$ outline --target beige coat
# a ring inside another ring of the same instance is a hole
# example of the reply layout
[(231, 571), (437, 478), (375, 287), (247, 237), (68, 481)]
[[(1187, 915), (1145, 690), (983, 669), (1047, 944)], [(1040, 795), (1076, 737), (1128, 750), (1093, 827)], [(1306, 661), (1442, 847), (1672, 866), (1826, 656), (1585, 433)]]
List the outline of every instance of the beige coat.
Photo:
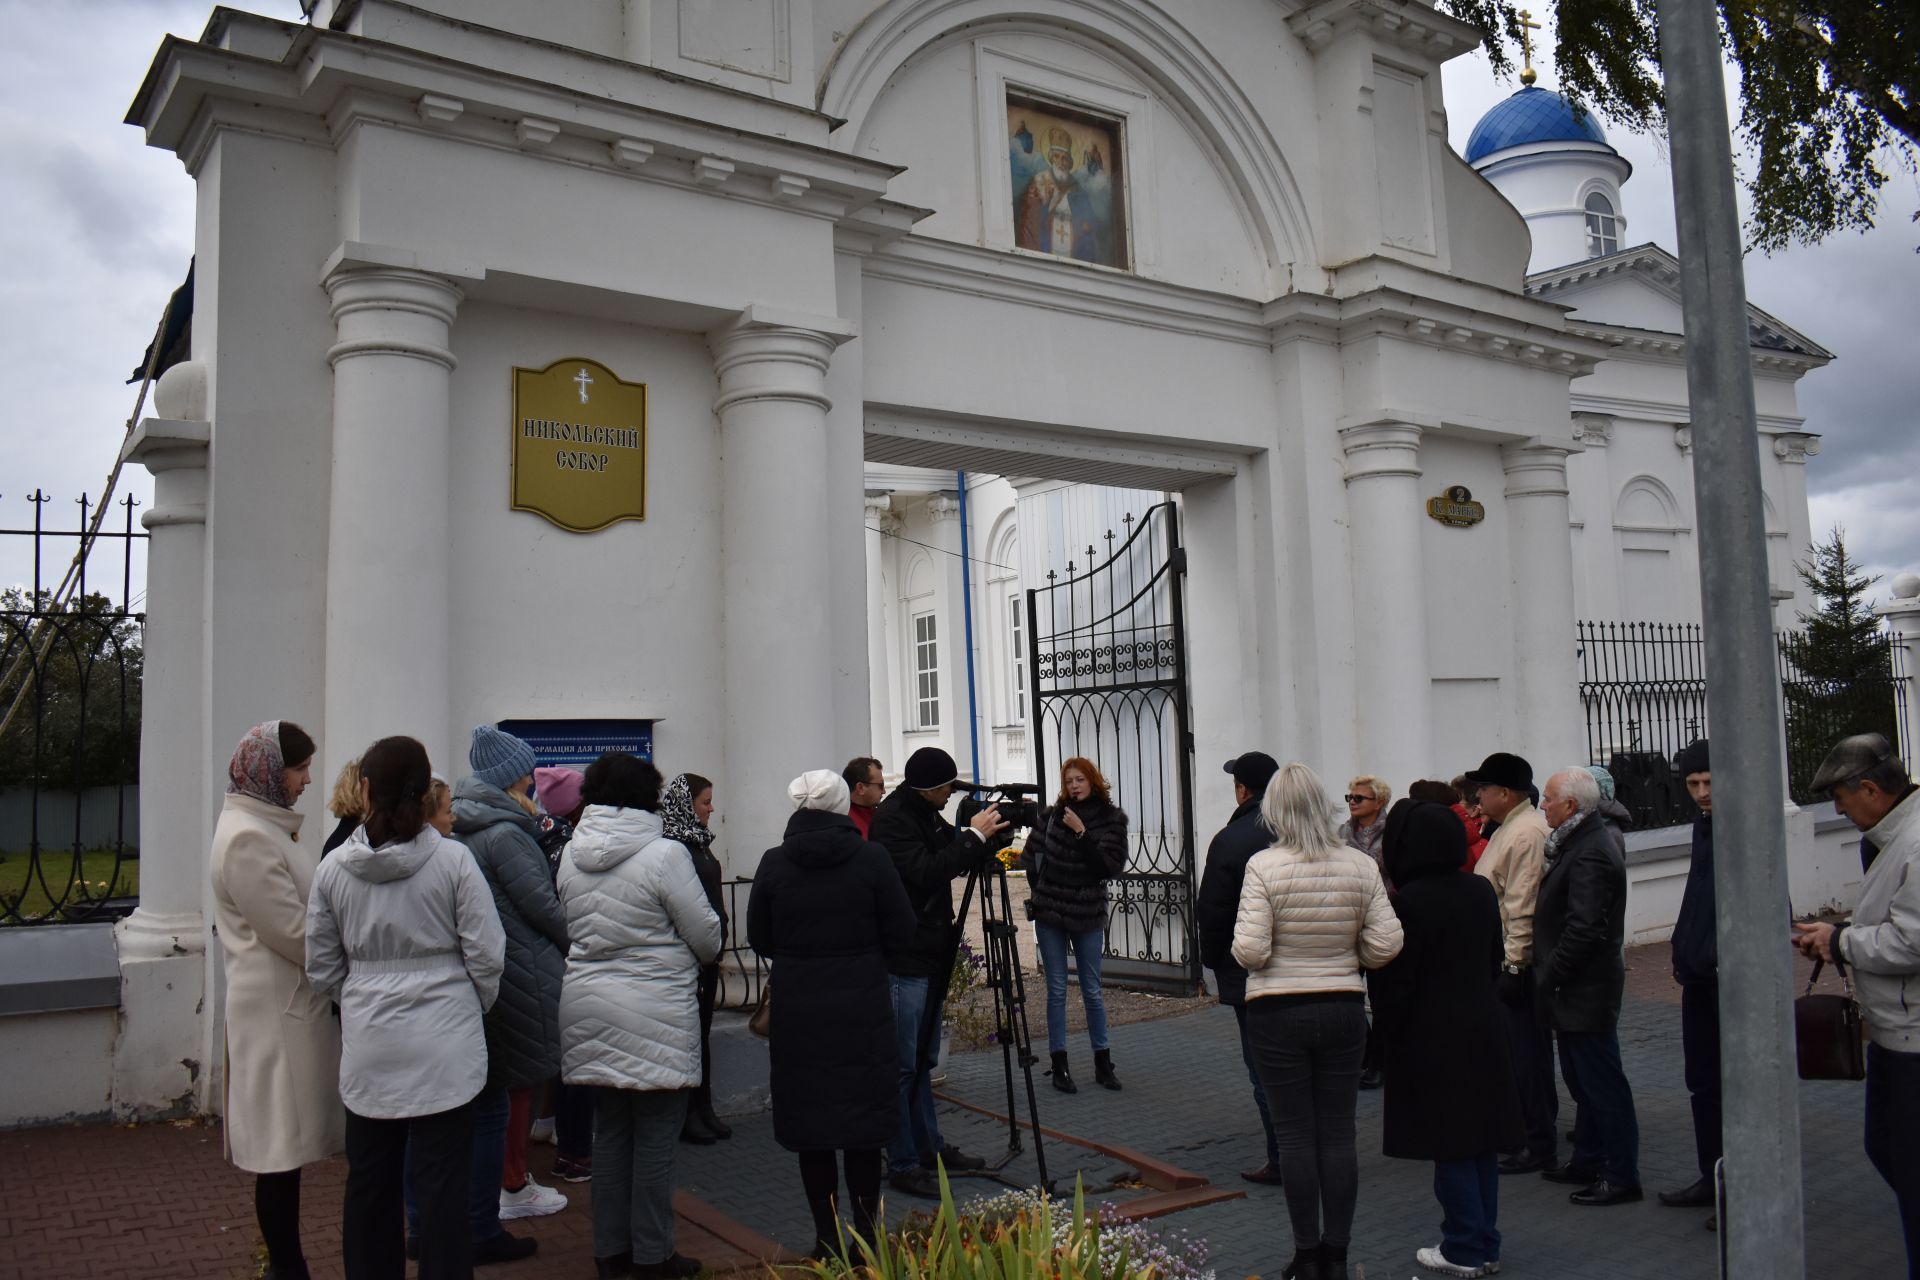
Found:
[(1533, 917), (1545, 863), (1545, 848), (1550, 829), (1543, 814), (1528, 800), (1522, 799), (1500, 824), (1474, 868), (1474, 873), (1488, 879), (1496, 890), (1504, 935), (1504, 960), (1515, 966), (1532, 965)]
[(297, 843), (301, 815), (248, 796), (228, 794), (216, 826), (210, 859), (216, 928), (223, 947), (226, 982), (226, 1086), (224, 1135), (228, 1160), (245, 1171), (259, 1173), (289, 1171), (343, 1150), (344, 1114), (338, 1090), (340, 1031), (330, 1003), (315, 992), (305, 976), (306, 915), (311, 883), (320, 856), (319, 846)]
[(1363, 991), (1361, 968), (1381, 968), (1399, 954), (1404, 942), (1402, 927), (1387, 895), (1379, 868), (1367, 854), (1345, 846), (1308, 859), (1295, 849), (1274, 847), (1256, 855), (1247, 864), (1231, 950), (1233, 959), (1247, 971), (1247, 1000), (1268, 996)]

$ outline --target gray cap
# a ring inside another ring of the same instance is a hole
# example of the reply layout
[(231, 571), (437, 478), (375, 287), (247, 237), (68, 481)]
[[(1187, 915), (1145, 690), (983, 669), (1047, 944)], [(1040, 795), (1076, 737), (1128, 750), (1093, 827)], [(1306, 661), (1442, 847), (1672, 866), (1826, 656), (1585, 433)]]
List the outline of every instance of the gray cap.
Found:
[(1876, 733), (1854, 735), (1841, 739), (1831, 750), (1812, 779), (1811, 790), (1817, 794), (1825, 793), (1836, 785), (1851, 782), (1870, 770), (1896, 757), (1894, 749), (1885, 737)]

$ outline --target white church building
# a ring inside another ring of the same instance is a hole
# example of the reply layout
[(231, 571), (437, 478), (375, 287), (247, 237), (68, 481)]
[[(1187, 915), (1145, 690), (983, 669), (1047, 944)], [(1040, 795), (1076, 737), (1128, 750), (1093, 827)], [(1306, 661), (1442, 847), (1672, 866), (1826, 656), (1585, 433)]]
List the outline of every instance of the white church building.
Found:
[[(1162, 805), (1207, 828), (1231, 803), (1220, 762), (1255, 745), (1339, 780), (1361, 768), (1403, 781), (1512, 749), (1541, 764), (1585, 759), (1575, 619), (1696, 616), (1688, 423), (1672, 256), (1626, 237), (1625, 168), (1593, 127), (1532, 89), (1494, 110), (1465, 160), (1449, 148), (1440, 68), (1478, 37), (1420, 0), (731, 0), (318, 0), (305, 24), (218, 9), (200, 39), (163, 42), (127, 119), (181, 162), (198, 195), (192, 359), (168, 372), (128, 454), (152, 470), (139, 910), (120, 926), (110, 1108), (126, 1116), (221, 1097), (221, 969), (204, 864), (233, 743), (262, 719), (296, 719), (322, 744), (302, 811), (318, 839), (327, 780), (380, 735), (410, 733), (457, 776), (471, 725), (509, 720), (552, 760), (612, 741), (715, 779), (729, 872), (747, 876), (785, 826), (785, 782), (803, 770), (942, 741), (970, 768), (969, 716), (983, 775), (1035, 776), (1021, 729), (1043, 673), (1019, 669), (1024, 591), (1082, 572), (1145, 521), (1139, 600), (1055, 609), (1044, 625), (1107, 618), (1081, 657), (1043, 656), (1050, 680), (1132, 681), (1164, 737)], [(1782, 608), (1808, 531), (1795, 379), (1829, 357), (1785, 325), (1754, 312), (1755, 377)], [(1156, 679), (1173, 652), (1181, 687)]]

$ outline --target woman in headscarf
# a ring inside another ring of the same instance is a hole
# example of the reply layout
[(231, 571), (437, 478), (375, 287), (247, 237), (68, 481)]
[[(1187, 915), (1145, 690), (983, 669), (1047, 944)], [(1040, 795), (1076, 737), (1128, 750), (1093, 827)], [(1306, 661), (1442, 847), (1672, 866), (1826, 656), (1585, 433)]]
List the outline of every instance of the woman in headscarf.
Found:
[(1388, 1156), (1434, 1162), (1434, 1191), (1442, 1207), (1441, 1242), (1416, 1252), (1418, 1266), (1452, 1276), (1479, 1276), (1500, 1261), (1497, 1151), (1523, 1143), (1518, 1102), (1494, 992), (1504, 945), (1496, 895), (1489, 880), (1464, 870), (1469, 835), (1449, 806), (1408, 799), (1395, 805), (1385, 826), (1384, 859), (1397, 889), (1392, 901), (1405, 938), (1399, 956), (1371, 976), (1370, 987), (1386, 1062), (1382, 1151)]
[(255, 1213), (268, 1254), (268, 1277), (302, 1280), (309, 1274), (299, 1237), (300, 1167), (332, 1155), (344, 1147), (344, 1117), (338, 1093), (340, 1031), (328, 1001), (314, 991), (304, 974), (307, 906), (321, 851), (297, 841), (304, 818), (292, 808), (310, 781), (315, 745), (309, 734), (288, 720), (257, 724), (242, 738), (230, 761), (228, 790), (214, 833), (210, 860), (215, 922), (223, 947), (226, 988), (225, 1028), (227, 1060), (223, 1137), (230, 1162), (255, 1175)]
[[(713, 783), (701, 775), (685, 773), (676, 776), (663, 792), (660, 813), (665, 837), (686, 846), (712, 910), (720, 921), (724, 951), (729, 924), (725, 903), (723, 868), (711, 849), (714, 835), (708, 824), (714, 810)], [(719, 963), (702, 965), (697, 981), (702, 1079), (690, 1096), (687, 1117), (680, 1137), (683, 1142), (705, 1145), (731, 1137), (732, 1131), (715, 1113), (712, 1102), (710, 1035), (719, 984)]]
[(778, 998), (771, 1002), (770, 1079), (776, 1141), (799, 1156), (803, 1186), (814, 1221), (816, 1259), (838, 1253), (840, 1161), (853, 1208), (847, 1225), (871, 1242), (881, 1176), (881, 1150), (894, 1136), (899, 1120), (897, 1055), (887, 965), (888, 955), (910, 944), (917, 924), (912, 904), (885, 848), (863, 838), (848, 815), (850, 794), (842, 776), (830, 770), (813, 770), (792, 781), (788, 794), (795, 807), (782, 844), (766, 853), (754, 878), (748, 906), (748, 940), (756, 953), (770, 960)]

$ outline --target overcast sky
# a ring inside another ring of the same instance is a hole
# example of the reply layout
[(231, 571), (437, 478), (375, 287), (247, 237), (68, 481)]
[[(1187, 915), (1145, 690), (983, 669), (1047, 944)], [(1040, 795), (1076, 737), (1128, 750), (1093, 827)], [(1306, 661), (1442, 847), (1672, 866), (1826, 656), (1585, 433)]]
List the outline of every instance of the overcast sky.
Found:
[[(98, 494), (117, 449), (136, 391), (123, 380), (139, 360), (170, 291), (180, 282), (192, 251), (193, 187), (175, 157), (145, 147), (140, 132), (120, 122), (163, 35), (198, 36), (212, 8), (207, 0), (93, 0), (63, 4), (0, 0), (0, 134), (8, 153), (8, 217), (1, 221), (0, 378), (15, 389), (0, 428), (0, 527), (18, 528), (32, 517), (25, 497), (38, 485), (58, 500), (47, 507), (49, 524), (74, 525), (80, 493)], [(1913, 176), (1898, 172), (1888, 184), (1881, 228), (1773, 257), (1748, 258), (1750, 299), (1837, 353), (1839, 359), (1800, 383), (1801, 409), (1824, 442), (1808, 468), (1815, 537), (1840, 521), (1857, 556), (1878, 573), (1920, 568), (1920, 504), (1902, 495), (1920, 470), (1920, 254), (1920, 228), (1906, 219), (1920, 201)], [(1610, 139), (1635, 167), (1623, 195), (1629, 240), (1675, 247), (1669, 166), (1650, 140), (1609, 128)], [(1452, 142), (1460, 150), (1479, 115), (1518, 85), (1495, 83), (1478, 56), (1451, 62), (1445, 76)], [(30, 571), (14, 539), (0, 539), (0, 582), (22, 581)], [(297, 19), (296, 0), (237, 0), (244, 8)], [(152, 489), (144, 470), (134, 468), (122, 482), (143, 503)], [(1543, 65), (1543, 86), (1554, 86), (1551, 68)]]

